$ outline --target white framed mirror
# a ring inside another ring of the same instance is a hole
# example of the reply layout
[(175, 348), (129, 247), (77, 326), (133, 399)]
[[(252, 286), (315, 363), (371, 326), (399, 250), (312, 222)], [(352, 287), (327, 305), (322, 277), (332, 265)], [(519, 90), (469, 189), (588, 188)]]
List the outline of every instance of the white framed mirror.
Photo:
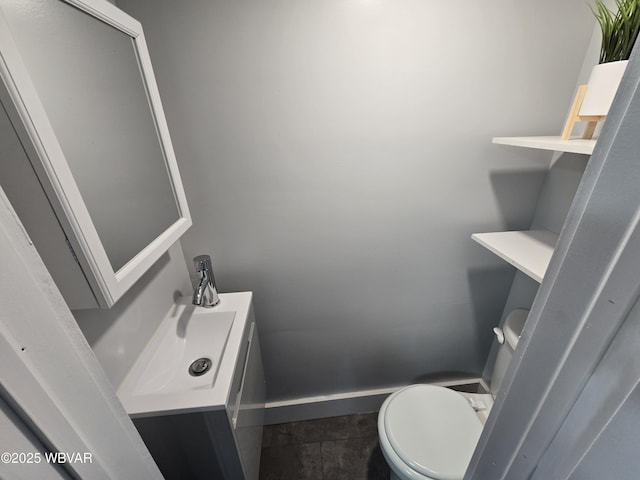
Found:
[(104, 0), (0, 0), (0, 74), (3, 84), (0, 100), (37, 175), (99, 306), (111, 307), (140, 277), (192, 224), (141, 24)]

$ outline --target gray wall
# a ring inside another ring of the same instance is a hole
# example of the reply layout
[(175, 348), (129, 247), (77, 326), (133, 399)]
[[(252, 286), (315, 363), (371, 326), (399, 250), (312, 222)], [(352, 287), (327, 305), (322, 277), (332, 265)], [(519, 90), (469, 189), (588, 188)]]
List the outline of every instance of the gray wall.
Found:
[(221, 291), (254, 290), (270, 398), (274, 400), (395, 385), (450, 372), (481, 373), (491, 342), (491, 328), (499, 320), (514, 271), (468, 238), (472, 232), (528, 228), (550, 156), (490, 145), (494, 135), (551, 134), (561, 131), (594, 22), (583, 0), (527, 2), (492, 0), (487, 2), (298, 0), (172, 1), (118, 0), (118, 5), (143, 23), (195, 225), (181, 241), (187, 258), (211, 252)]

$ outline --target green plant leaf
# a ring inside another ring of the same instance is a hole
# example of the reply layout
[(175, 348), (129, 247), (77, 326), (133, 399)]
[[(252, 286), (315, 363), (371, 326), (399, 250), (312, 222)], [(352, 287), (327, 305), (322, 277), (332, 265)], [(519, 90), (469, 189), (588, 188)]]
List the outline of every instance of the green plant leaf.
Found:
[(640, 31), (640, 0), (615, 0), (617, 10), (615, 13), (608, 9), (601, 0), (595, 0), (595, 7), (589, 6), (601, 29), (602, 36), (602, 40), (599, 63), (603, 63), (628, 59)]

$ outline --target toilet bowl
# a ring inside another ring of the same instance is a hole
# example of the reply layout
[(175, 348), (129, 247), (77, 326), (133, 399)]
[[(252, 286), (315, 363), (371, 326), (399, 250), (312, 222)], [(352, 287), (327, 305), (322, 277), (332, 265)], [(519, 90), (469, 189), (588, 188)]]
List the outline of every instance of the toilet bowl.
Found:
[(499, 338), (503, 339), (494, 368), (490, 394), (471, 394), (452, 390), (444, 387), (424, 384), (411, 385), (395, 392), (385, 400), (379, 412), (378, 427), (381, 450), (391, 470), (391, 480), (462, 480), (472, 456), (497, 390), (501, 383), (525, 322), (528, 310), (518, 309), (511, 312), (505, 321), (504, 332), (499, 329)]

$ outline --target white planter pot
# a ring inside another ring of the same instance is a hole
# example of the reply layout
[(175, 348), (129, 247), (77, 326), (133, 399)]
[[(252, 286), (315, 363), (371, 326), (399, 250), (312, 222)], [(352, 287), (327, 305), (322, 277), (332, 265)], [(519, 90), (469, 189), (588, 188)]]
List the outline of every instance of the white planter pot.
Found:
[(578, 115), (582, 116), (596, 116), (607, 115), (614, 98), (628, 62), (628, 60), (605, 63), (594, 66), (588, 84), (588, 88)]

